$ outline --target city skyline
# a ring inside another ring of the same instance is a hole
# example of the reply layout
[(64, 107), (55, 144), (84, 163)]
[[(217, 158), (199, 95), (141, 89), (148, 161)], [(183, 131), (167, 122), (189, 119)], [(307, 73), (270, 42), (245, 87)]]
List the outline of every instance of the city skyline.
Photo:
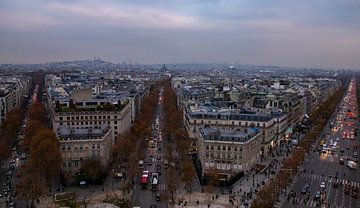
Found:
[(131, 60), (142, 64), (163, 63), (236, 63), (254, 65), (271, 65), (305, 67), (360, 68), (360, 62), (358, 58), (360, 44), (359, 33), (360, 2), (354, 1), (287, 2), (279, 1), (245, 1), (237, 2), (216, 0), (210, 1), (181, 1), (175, 0), (164, 2), (156, 0), (148, 1), (89, 1), (85, 2), (65, 0), (41, 1), (13, 1), (5, 0), (0, 3), (0, 42), (2, 46), (0, 50), (0, 63), (38, 63), (82, 59), (98, 56), (115, 63)]

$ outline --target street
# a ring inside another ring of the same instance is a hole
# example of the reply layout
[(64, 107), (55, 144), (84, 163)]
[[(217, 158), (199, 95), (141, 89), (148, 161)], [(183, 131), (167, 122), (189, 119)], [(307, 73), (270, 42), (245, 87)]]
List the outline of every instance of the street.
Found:
[(306, 159), (287, 198), (282, 207), (359, 207), (360, 203), (358, 199), (358, 194), (360, 187), (360, 173), (358, 167), (353, 168), (348, 164), (357, 162), (357, 156), (358, 138), (355, 132), (359, 124), (357, 116), (358, 112), (356, 98), (356, 84), (354, 79), (352, 79), (346, 94), (342, 102), (332, 118), (329, 125), (325, 128), (325, 135), (320, 139), (320, 143)]

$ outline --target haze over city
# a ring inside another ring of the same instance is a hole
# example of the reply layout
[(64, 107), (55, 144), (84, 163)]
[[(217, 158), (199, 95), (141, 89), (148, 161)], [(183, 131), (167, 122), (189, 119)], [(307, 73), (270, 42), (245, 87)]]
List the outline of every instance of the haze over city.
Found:
[(360, 2), (355, 0), (343, 1), (270, 1), (262, 0), (250, 1), (202, 0), (172, 0), (168, 1), (152, 0), (147, 1), (139, 0), (130, 1), (98, 0), (85, 1), (71, 0), (2, 0), (0, 4), (0, 63), (42, 63), (52, 61), (87, 59), (98, 56), (116, 63), (130, 60), (140, 63), (230, 63), (310, 67), (359, 68), (360, 40)]

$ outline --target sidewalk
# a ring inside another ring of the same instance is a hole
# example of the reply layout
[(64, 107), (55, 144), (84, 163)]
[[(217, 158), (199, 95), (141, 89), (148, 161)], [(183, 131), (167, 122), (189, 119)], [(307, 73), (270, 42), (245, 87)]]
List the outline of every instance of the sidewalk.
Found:
[[(122, 191), (111, 191), (113, 192), (100, 193), (92, 192), (95, 194), (87, 197), (77, 196), (76, 200), (79, 201), (84, 202), (84, 200), (87, 205), (95, 205), (100, 203), (105, 199), (107, 195), (112, 195), (114, 194), (119, 196), (123, 196), (123, 195)], [(54, 201), (54, 199), (52, 195), (50, 196), (46, 196), (40, 197), (39, 204), (34, 204), (39, 208), (54, 208), (59, 207)]]
[[(282, 167), (282, 161), (287, 158), (291, 156), (292, 148), (282, 145), (284, 146), (279, 146), (275, 149), (266, 157), (262, 160), (260, 164), (268, 167), (270, 164), (276, 166), (276, 169), (272, 168), (268, 168), (267, 170), (262, 173), (257, 173), (253, 171), (248, 172), (245, 176), (233, 185), (232, 193), (234, 204), (239, 206), (242, 205), (250, 207), (252, 201), (256, 195), (257, 190), (258, 190), (264, 185), (268, 183), (271, 179), (275, 178), (278, 173)], [(276, 174), (270, 174), (271, 170), (275, 170)], [(303, 134), (299, 136), (301, 139), (305, 136)], [(274, 157), (271, 155), (274, 154)]]
[(193, 192), (191, 193), (184, 193), (176, 195), (176, 199), (177, 203), (180, 199), (183, 203), (174, 205), (174, 208), (187, 207), (208, 208), (208, 207), (213, 208), (225, 208), (232, 207), (234, 206), (230, 204), (229, 199), (229, 195), (225, 194), (226, 195), (219, 195), (208, 193)]

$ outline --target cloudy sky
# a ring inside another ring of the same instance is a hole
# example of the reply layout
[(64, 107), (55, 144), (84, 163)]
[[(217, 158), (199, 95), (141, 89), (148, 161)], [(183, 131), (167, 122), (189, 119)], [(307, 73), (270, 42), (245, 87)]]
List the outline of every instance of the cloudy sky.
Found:
[(129, 0), (0, 0), (0, 63), (39, 63), (58, 60), (90, 59), (95, 56), (115, 62), (131, 61), (141, 63), (192, 63), (209, 62), (291, 66), (326, 67), (347, 67), (360, 68), (360, 0)]

